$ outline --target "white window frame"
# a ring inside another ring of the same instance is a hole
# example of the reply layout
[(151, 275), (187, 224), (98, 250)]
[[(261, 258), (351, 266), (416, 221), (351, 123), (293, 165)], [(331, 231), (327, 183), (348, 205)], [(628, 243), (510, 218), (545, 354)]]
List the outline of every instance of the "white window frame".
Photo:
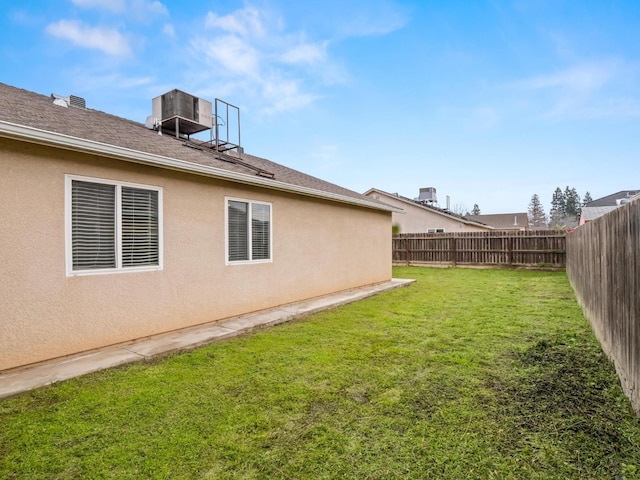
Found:
[(437, 227), (439, 228), (429, 228), (427, 229), (427, 233), (445, 233), (445, 229), (443, 228)]
[[(224, 206), (225, 218), (225, 265), (244, 265), (248, 264), (273, 263), (273, 205), (269, 202), (253, 200), (242, 198), (229, 196), (225, 196)], [(265, 205), (269, 206), (269, 258), (255, 260), (251, 259), (247, 260), (241, 260), (229, 261), (229, 203), (231, 201), (247, 203), (249, 207), (248, 216), (248, 226), (249, 230), (248, 241), (248, 250), (250, 258), (252, 253), (252, 233), (251, 228), (252, 208), (254, 204)]]
[[(128, 273), (154, 271), (163, 270), (163, 187), (76, 175), (65, 174), (65, 251), (66, 277), (120, 273)], [(115, 215), (116, 221), (115, 233), (116, 255), (116, 268), (73, 270), (72, 229), (72, 181), (78, 181), (111, 185), (116, 187), (115, 203), (116, 209)], [(121, 195), (122, 187), (126, 187), (156, 191), (158, 195), (158, 265), (152, 265), (129, 267), (122, 267), (122, 199)]]

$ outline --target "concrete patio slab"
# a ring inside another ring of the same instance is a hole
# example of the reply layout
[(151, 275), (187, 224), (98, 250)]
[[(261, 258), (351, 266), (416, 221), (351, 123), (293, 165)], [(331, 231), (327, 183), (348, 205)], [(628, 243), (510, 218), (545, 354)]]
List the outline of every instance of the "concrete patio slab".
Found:
[(337, 307), (393, 289), (411, 284), (415, 280), (393, 279), (387, 282), (337, 293), (317, 298), (285, 305), (276, 308), (158, 335), (97, 350), (50, 361), (0, 374), (0, 398), (4, 398), (61, 381), (97, 371), (151, 358), (172, 352), (191, 349), (209, 343), (236, 336), (258, 328), (263, 328), (286, 322), (321, 311)]

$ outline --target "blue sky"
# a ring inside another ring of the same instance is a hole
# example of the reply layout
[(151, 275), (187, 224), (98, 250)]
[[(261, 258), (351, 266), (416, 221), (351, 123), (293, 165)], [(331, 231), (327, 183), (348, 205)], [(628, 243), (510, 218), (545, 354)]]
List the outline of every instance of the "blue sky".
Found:
[(0, 30), (1, 82), (45, 94), (84, 96), (89, 107), (141, 122), (151, 113), (151, 98), (176, 88), (209, 100), (219, 98), (240, 107), (244, 150), (361, 192), (373, 187), (415, 198), (420, 187), (435, 186), (442, 207), (448, 194), (453, 208), (479, 205), (483, 214), (525, 211), (533, 194), (538, 193), (547, 211), (555, 187), (574, 186), (582, 197), (588, 190), (594, 199), (622, 190), (640, 188), (640, 2), (597, 0), (436, 1), (332, 0), (295, 2), (287, 1), (28, 0), (3, 3)]

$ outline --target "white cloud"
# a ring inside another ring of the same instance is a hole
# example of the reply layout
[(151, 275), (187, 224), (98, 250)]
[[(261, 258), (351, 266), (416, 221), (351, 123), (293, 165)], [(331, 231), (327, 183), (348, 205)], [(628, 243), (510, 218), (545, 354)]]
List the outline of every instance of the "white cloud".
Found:
[(589, 119), (593, 118), (638, 116), (640, 101), (625, 94), (625, 85), (634, 84), (634, 79), (637, 75), (637, 68), (627, 63), (616, 60), (604, 60), (597, 62), (586, 62), (570, 66), (552, 73), (533, 76), (515, 83), (516, 90), (526, 96), (533, 96), (528, 103), (543, 106), (544, 110), (541, 116), (549, 119), (572, 118), (580, 118)]
[(569, 60), (575, 58), (576, 54), (573, 48), (572, 43), (568, 40), (564, 34), (558, 32), (552, 31), (547, 34), (548, 37), (552, 44), (554, 45), (556, 54), (560, 58)]
[(500, 114), (495, 108), (487, 106), (476, 107), (473, 111), (473, 115), (472, 117), (476, 126), (482, 129), (490, 129), (494, 127), (499, 124), (500, 120)]
[[(329, 86), (346, 82), (349, 77), (344, 68), (330, 56), (329, 47), (335, 44), (335, 39), (343, 40), (349, 37), (367, 35), (381, 35), (400, 28), (407, 22), (407, 17), (395, 4), (385, 0), (360, 0), (357, 8), (340, 0), (330, 0), (339, 13), (328, 18), (324, 15), (332, 9), (323, 5), (318, 14), (312, 13), (312, 24), (308, 30), (288, 28), (280, 14), (271, 10), (258, 8), (250, 4), (229, 13), (209, 11), (204, 18), (205, 31), (193, 36), (189, 42), (193, 65), (190, 77), (195, 84), (203, 86), (197, 90), (209, 89), (212, 84), (236, 85), (230, 95), (240, 95), (258, 111), (270, 113), (304, 108), (323, 96), (322, 91)], [(207, 71), (206, 75), (202, 73), (204, 64)]]
[(61, 20), (46, 26), (46, 32), (55, 37), (65, 39), (80, 47), (100, 50), (109, 55), (116, 56), (125, 56), (131, 54), (131, 49), (125, 37), (118, 31), (114, 29), (98, 27), (92, 27), (75, 20)]
[(145, 18), (149, 15), (167, 15), (168, 11), (165, 5), (159, 1), (155, 0), (71, 0), (73, 4), (81, 8), (92, 9), (98, 9), (120, 14), (125, 12), (129, 17), (141, 18)]
[(293, 64), (313, 64), (325, 61), (327, 57), (326, 50), (328, 42), (325, 42), (314, 44), (309, 43), (296, 45), (282, 54), (281, 59), (283, 62)]
[(219, 29), (229, 33), (237, 34), (241, 36), (261, 37), (265, 35), (266, 31), (260, 11), (253, 7), (247, 7), (227, 15), (220, 16), (213, 12), (208, 12), (205, 21), (205, 27), (211, 29)]
[(613, 62), (606, 62), (602, 63), (597, 63), (578, 65), (567, 68), (551, 74), (537, 76), (524, 80), (521, 84), (526, 88), (535, 89), (562, 89), (568, 91), (583, 93), (598, 90), (606, 84), (616, 72), (618, 66)]
[(134, 0), (132, 3), (132, 8), (136, 8), (140, 11), (145, 11), (153, 14), (160, 15), (168, 15), (168, 10), (164, 4), (158, 1), (152, 1), (150, 2), (142, 0)]
[(555, 118), (566, 117), (570, 116), (575, 118), (578, 117), (584, 119), (621, 118), (636, 117), (640, 117), (640, 100), (632, 98), (611, 98), (609, 99), (596, 99), (588, 103), (581, 104), (571, 103), (560, 103), (552, 110), (548, 112), (547, 117), (555, 119)]
[(169, 23), (165, 23), (167, 24), (163, 25), (162, 32), (166, 35), (172, 38), (176, 38), (176, 34), (175, 29), (173, 25)]
[(326, 143), (310, 147), (311, 157), (315, 160), (314, 167), (319, 174), (325, 175), (330, 172), (334, 172), (338, 169), (343, 169), (343, 154), (341, 154), (341, 146), (337, 143)]
[(289, 80), (275, 76), (275, 77), (266, 79), (262, 84), (262, 90), (264, 97), (270, 100), (270, 105), (266, 110), (267, 113), (274, 113), (299, 109), (312, 103), (318, 97), (302, 91), (300, 81), (295, 79)]
[(130, 76), (124, 75), (116, 71), (102, 67), (103, 68), (91, 69), (87, 70), (86, 68), (78, 69), (74, 72), (74, 79), (77, 84), (81, 85), (84, 89), (96, 91), (107, 92), (117, 86), (117, 90), (129, 90), (154, 85), (155, 79), (150, 76)]
[(329, 144), (324, 144), (317, 146), (312, 150), (311, 155), (314, 158), (320, 161), (322, 165), (333, 164), (338, 163), (340, 157), (339, 153), (340, 149), (339, 145), (335, 143), (331, 143)]
[(401, 29), (408, 23), (409, 19), (407, 8), (385, 0), (369, 0), (345, 2), (338, 0), (336, 8), (340, 10), (339, 14), (332, 16), (331, 21), (334, 27), (342, 37), (382, 36)]
[(95, 8), (107, 10), (107, 11), (120, 12), (125, 10), (126, 6), (125, 0), (71, 0), (73, 4), (79, 7), (84, 8)]
[(224, 36), (207, 39), (200, 38), (193, 40), (191, 44), (199, 56), (201, 55), (210, 62), (217, 64), (221, 69), (217, 71), (218, 75), (225, 76), (234, 74), (256, 76), (258, 73), (258, 68), (260, 57), (260, 52), (253, 47), (252, 45), (237, 37), (232, 35), (224, 35)]
[(8, 18), (14, 23), (23, 26), (31, 27), (39, 25), (40, 19), (35, 15), (31, 12), (24, 10), (11, 10), (8, 14)]
[(592, 114), (595, 117), (611, 117), (615, 116), (617, 117), (621, 116), (630, 117), (640, 117), (640, 99), (632, 98), (616, 98), (608, 101), (598, 107), (593, 109)]
[(338, 69), (330, 65), (327, 52), (328, 41), (307, 41), (304, 32), (287, 31), (281, 18), (268, 11), (249, 6), (224, 15), (212, 11), (207, 14), (204, 22), (208, 33), (191, 38), (191, 52), (195, 58), (194, 69), (201, 68), (203, 62), (207, 65), (209, 76), (207, 82), (236, 86), (232, 91), (263, 106), (257, 108), (265, 113), (271, 113), (298, 109), (308, 105), (319, 97), (311, 91), (314, 86), (325, 83), (324, 71), (332, 72), (334, 83), (340, 76), (336, 73)]

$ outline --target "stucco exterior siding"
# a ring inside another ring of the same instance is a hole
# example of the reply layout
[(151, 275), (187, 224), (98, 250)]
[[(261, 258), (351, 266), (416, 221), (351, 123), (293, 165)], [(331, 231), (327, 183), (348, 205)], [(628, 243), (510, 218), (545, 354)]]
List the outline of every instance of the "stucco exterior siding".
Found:
[[(0, 371), (11, 368), (288, 303), (391, 279), (391, 213), (362, 207), (182, 173), (0, 138), (0, 201), (3, 222), (0, 237)], [(163, 269), (158, 271), (67, 276), (65, 265), (65, 175), (75, 175), (161, 187), (163, 199)], [(272, 263), (225, 265), (225, 196), (272, 203)]]
[(398, 233), (427, 233), (428, 229), (432, 228), (439, 229), (444, 229), (446, 233), (464, 232), (485, 231), (490, 230), (491, 228), (469, 222), (464, 222), (459, 219), (421, 206), (401, 197), (398, 197), (392, 194), (387, 194), (377, 190), (366, 193), (366, 195), (386, 204), (395, 207), (403, 209), (404, 213), (393, 212), (392, 217), (392, 223), (400, 228)]
[[(399, 233), (426, 233), (429, 228), (443, 228), (447, 233), (462, 232), (487, 231), (488, 229), (465, 224), (459, 221), (445, 217), (436, 213), (428, 212), (418, 206), (404, 205), (402, 208), (406, 209), (406, 214), (392, 213), (392, 222), (400, 227)], [(385, 198), (385, 203), (396, 206), (387, 199)]]

